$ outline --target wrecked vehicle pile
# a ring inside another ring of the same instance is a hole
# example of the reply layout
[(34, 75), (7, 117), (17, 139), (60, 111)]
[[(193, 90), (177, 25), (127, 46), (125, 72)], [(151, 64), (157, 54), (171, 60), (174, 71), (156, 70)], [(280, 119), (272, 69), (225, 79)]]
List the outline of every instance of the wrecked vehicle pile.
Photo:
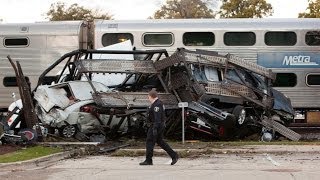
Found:
[[(126, 51), (119, 52), (97, 51), (77, 51), (70, 54), (69, 58), (75, 61), (68, 61), (56, 82), (67, 81), (53, 85), (42, 85), (41, 78), (39, 84), (34, 93), (34, 97), (36, 101), (36, 111), (40, 120), (51, 128), (57, 128), (64, 137), (70, 137), (75, 136), (79, 139), (79, 133), (83, 137), (94, 135), (101, 134), (109, 138), (121, 135), (124, 133), (136, 136), (143, 131), (143, 127), (146, 120), (146, 112), (149, 105), (147, 97), (148, 92), (154, 86), (150, 83), (156, 83), (163, 82), (160, 75), (151, 67), (152, 63), (151, 58), (156, 55), (160, 56), (167, 52), (163, 51)], [(145, 60), (128, 60), (82, 59), (72, 59), (83, 55), (88, 58), (101, 53), (107, 54), (114, 53), (133, 54), (143, 56)], [(99, 82), (92, 81), (97, 75), (104, 74), (107, 76), (123, 73), (127, 75), (121, 84), (117, 84), (110, 88)], [(176, 108), (177, 101), (174, 95), (170, 94), (167, 90), (164, 83), (159, 86), (160, 96), (168, 110)], [(51, 93), (53, 89), (60, 92)], [(68, 71), (66, 77), (63, 77), (66, 71)]]
[[(201, 131), (206, 131), (207, 135), (214, 132), (219, 132), (221, 136), (238, 137), (245, 136), (250, 128), (262, 128), (264, 133), (271, 133), (274, 137), (275, 131), (292, 140), (298, 140), (300, 135), (283, 126), (293, 121), (293, 110), (290, 100), (281, 93), (275, 90), (271, 86), (272, 82), (276, 76), (269, 70), (256, 64), (250, 63), (235, 56), (229, 54), (225, 56), (221, 56), (216, 52), (200, 50), (192, 51), (182, 49), (178, 49), (176, 53), (169, 57), (155, 63), (155, 67), (169, 73), (171, 79), (170, 84), (171, 90), (175, 92), (182, 101), (191, 102), (191, 106), (201, 107), (198, 111), (191, 113), (190, 122), (194, 125), (190, 125), (191, 128), (198, 129), (202, 127)], [(212, 112), (217, 112), (217, 109), (221, 110), (234, 116), (235, 120), (233, 124), (226, 126), (226, 121), (219, 117), (207, 114), (201, 114), (201, 109), (211, 109)], [(213, 128), (217, 130), (212, 131)]]
[[(79, 50), (71, 52), (63, 56), (47, 69), (39, 78), (38, 84), (32, 94), (34, 113), (40, 121), (32, 124), (47, 128), (49, 133), (54, 133), (57, 129), (62, 137), (74, 137), (82, 141), (103, 141), (125, 135), (135, 137), (144, 135), (147, 121), (146, 115), (149, 105), (147, 97), (148, 91), (154, 88), (159, 92), (159, 96), (166, 108), (167, 122), (167, 136), (173, 137), (181, 134), (181, 110), (178, 106), (178, 102), (189, 102), (185, 113), (188, 132), (193, 131), (203, 132), (212, 138), (241, 138), (253, 132), (274, 136), (278, 133), (294, 141), (299, 140), (300, 135), (284, 126), (293, 120), (293, 112), (290, 101), (281, 93), (270, 87), (275, 76), (271, 71), (255, 64), (250, 63), (232, 55), (222, 56), (215, 52), (199, 50), (193, 51), (179, 49), (171, 56), (164, 50), (140, 51), (92, 50)], [(55, 68), (62, 68), (58, 76), (49, 76), (50, 72)], [(29, 121), (25, 118), (19, 119), (25, 121)]]

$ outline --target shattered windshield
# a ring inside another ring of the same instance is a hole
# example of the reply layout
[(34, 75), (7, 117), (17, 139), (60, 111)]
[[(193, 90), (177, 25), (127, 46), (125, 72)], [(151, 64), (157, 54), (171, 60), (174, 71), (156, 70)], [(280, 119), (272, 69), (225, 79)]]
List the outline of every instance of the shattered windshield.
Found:
[(209, 82), (210, 81), (219, 81), (218, 69), (214, 67), (205, 67), (204, 69), (205, 75)]
[(261, 76), (255, 73), (252, 73), (255, 80), (256, 80), (257, 84), (257, 88), (265, 92), (266, 94), (267, 89), (267, 85), (265, 81), (263, 80)]
[[(52, 89), (58, 89), (60, 88), (65, 90), (66, 92), (66, 96), (74, 96), (75, 99), (83, 100), (92, 99), (92, 94), (93, 90), (91, 86), (88, 81), (71, 81), (69, 82), (51, 86)], [(110, 90), (108, 87), (101, 83), (97, 82), (92, 82), (92, 84), (98, 93), (99, 92), (109, 92)]]
[(206, 83), (208, 80), (205, 74), (203, 67), (196, 65), (191, 65), (191, 69), (194, 76), (198, 82)]
[(227, 71), (227, 78), (233, 81), (238, 83), (243, 84), (241, 80), (235, 70), (231, 69)]

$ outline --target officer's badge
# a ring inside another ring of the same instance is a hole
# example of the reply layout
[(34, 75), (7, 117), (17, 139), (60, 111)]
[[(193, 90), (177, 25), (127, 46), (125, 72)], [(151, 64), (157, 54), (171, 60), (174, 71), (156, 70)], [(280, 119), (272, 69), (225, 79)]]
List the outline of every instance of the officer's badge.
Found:
[(159, 107), (154, 107), (154, 111), (157, 112), (159, 112)]

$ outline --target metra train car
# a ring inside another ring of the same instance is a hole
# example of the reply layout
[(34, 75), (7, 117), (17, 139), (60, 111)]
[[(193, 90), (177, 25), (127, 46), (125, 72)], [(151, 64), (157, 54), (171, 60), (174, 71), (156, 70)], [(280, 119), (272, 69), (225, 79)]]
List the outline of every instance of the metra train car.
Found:
[(231, 53), (241, 57), (249, 61), (254, 62), (271, 69), (277, 73), (277, 79), (274, 86), (290, 98), (294, 107), (297, 111), (296, 118), (300, 118), (302, 122), (320, 122), (320, 30), (320, 19), (315, 18), (313, 19), (206, 19), (152, 20), (130, 21), (96, 21), (95, 32), (95, 47), (98, 48), (119, 42), (130, 38), (134, 46), (138, 49), (144, 49), (165, 48), (169, 53), (174, 51), (178, 47), (185, 47), (189, 49), (204, 49), (217, 51), (221, 53)]

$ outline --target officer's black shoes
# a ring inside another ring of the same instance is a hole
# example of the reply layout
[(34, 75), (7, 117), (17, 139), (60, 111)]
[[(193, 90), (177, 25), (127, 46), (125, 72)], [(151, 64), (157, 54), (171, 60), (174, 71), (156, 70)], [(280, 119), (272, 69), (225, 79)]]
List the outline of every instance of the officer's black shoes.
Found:
[(153, 165), (152, 161), (148, 161), (146, 160), (143, 162), (139, 163), (139, 165)]
[(175, 157), (172, 158), (172, 160), (171, 165), (177, 164), (175, 163), (177, 162), (179, 158), (178, 154), (176, 154)]

